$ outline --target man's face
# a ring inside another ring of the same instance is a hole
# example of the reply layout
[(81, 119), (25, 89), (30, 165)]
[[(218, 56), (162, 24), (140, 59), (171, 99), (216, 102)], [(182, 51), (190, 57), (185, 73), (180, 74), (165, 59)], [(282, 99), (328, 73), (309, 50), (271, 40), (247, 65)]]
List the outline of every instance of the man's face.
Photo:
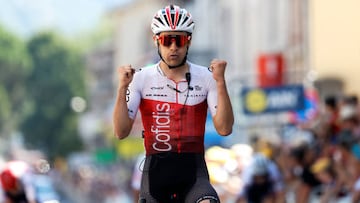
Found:
[(154, 41), (155, 39), (159, 47), (159, 50), (163, 58), (166, 62), (167, 63), (172, 66), (176, 66), (182, 62), (186, 54), (188, 47), (190, 44), (191, 40), (191, 36), (190, 36), (185, 32), (163, 32), (158, 35), (154, 36)]

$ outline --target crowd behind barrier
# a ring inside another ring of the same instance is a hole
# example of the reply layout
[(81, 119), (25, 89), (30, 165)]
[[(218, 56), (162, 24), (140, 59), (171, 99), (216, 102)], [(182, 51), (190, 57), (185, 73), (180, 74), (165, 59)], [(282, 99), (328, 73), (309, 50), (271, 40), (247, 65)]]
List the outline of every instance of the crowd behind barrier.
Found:
[[(357, 97), (352, 95), (341, 98), (329, 96), (321, 103), (316, 117), (308, 122), (292, 124), (295, 129), (291, 138), (283, 139), (281, 134), (277, 135), (279, 139), (270, 138), (266, 134), (253, 136), (249, 145), (235, 144), (232, 148), (228, 149), (217, 147), (213, 147), (207, 150), (207, 158), (210, 175), (212, 182), (216, 187), (224, 202), (247, 202), (240, 199), (241, 193), (249, 180), (242, 174), (251, 167), (251, 161), (254, 155), (260, 153), (276, 165), (281, 176), (270, 185), (275, 192), (276, 182), (281, 181), (282, 187), (264, 202), (294, 202), (299, 203), (318, 202), (322, 203), (331, 202), (346, 202), (355, 203), (360, 201), (360, 131), (359, 120), (360, 112)], [(253, 191), (256, 186), (259, 193), (262, 188), (258, 185), (251, 188)], [(233, 163), (234, 159), (238, 163)]]

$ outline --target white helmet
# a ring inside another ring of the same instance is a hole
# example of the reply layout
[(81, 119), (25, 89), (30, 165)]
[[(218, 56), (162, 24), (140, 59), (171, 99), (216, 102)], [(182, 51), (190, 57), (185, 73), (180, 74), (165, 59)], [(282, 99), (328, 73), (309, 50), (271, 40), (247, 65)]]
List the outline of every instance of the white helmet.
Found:
[(193, 32), (195, 24), (194, 23), (191, 15), (187, 10), (175, 5), (168, 5), (157, 12), (152, 19), (151, 28), (154, 34), (158, 34), (165, 31), (183, 31), (187, 32), (191, 34)]

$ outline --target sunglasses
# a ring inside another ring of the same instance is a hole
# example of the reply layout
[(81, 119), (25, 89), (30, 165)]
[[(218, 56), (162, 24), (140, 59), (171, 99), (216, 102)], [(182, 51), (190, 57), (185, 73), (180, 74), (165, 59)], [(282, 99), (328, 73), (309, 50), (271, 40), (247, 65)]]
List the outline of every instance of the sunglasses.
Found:
[(160, 35), (156, 36), (161, 45), (168, 47), (171, 46), (172, 43), (175, 42), (177, 47), (182, 47), (186, 45), (187, 45), (191, 38), (191, 36), (185, 35), (163, 35), (159, 36)]

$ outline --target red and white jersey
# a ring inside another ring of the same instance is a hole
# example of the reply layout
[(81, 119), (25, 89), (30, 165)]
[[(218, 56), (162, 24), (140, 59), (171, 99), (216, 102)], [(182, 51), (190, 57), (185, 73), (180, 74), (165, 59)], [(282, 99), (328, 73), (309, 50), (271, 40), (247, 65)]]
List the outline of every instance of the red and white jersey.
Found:
[(213, 117), (215, 115), (217, 103), (217, 93), (216, 84), (211, 72), (205, 67), (190, 63), (188, 63), (190, 76), (187, 81), (186, 76), (180, 81), (176, 82), (166, 77), (162, 71), (158, 64), (146, 67), (135, 73), (133, 80), (129, 87), (127, 94), (127, 99), (128, 111), (130, 118), (135, 119), (138, 109), (140, 109), (144, 131), (145, 147), (147, 155), (165, 152), (190, 153), (204, 153), (204, 135), (206, 118), (208, 107)]

